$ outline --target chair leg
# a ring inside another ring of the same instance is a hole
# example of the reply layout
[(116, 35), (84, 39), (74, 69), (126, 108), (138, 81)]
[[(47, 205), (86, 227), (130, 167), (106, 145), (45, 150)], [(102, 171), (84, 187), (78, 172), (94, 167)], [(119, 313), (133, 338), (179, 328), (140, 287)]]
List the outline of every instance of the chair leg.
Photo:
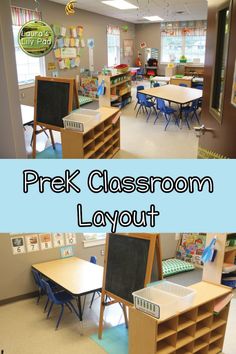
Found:
[(65, 304), (67, 308), (68, 308), (71, 313), (72, 311), (72, 310), (68, 303)]
[(78, 318), (80, 319), (80, 316), (76, 309), (71, 301), (68, 302), (72, 309), (75, 313)]
[(169, 119), (166, 113), (165, 116), (167, 123), (165, 127), (165, 131), (166, 131), (168, 126), (170, 122), (170, 116)]
[(64, 304), (62, 304), (61, 307), (61, 311), (57, 322), (56, 329), (57, 330), (59, 326), (61, 319), (63, 315), (64, 309)]
[(49, 308), (48, 314), (47, 315), (47, 319), (48, 319), (51, 313), (53, 306), (53, 302), (52, 302)]
[(92, 305), (94, 301), (95, 296), (95, 292), (94, 292), (91, 300), (89, 308), (91, 309)]
[(155, 125), (158, 119), (161, 112), (159, 111), (160, 112), (156, 112), (156, 118), (154, 122), (154, 126)]
[(49, 298), (48, 298), (44, 308), (44, 314), (46, 312), (49, 302)]
[(135, 107), (134, 108), (135, 111), (139, 103), (137, 100)]
[(189, 130), (191, 129), (189, 123), (188, 118), (188, 114), (185, 114), (185, 120)]
[[(148, 116), (147, 117), (147, 121), (146, 119), (147, 123), (149, 119), (150, 119), (151, 113), (151, 107), (149, 111), (150, 112), (147, 111)], [(146, 110), (147, 110), (147, 109), (146, 108)]]
[(142, 105), (140, 105), (136, 115), (136, 118), (140, 112), (140, 111), (142, 107)]

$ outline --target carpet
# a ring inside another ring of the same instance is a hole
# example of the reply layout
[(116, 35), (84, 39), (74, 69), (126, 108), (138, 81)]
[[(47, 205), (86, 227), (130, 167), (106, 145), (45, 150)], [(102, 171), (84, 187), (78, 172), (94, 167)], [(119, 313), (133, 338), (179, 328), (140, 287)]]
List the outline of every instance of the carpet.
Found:
[(62, 159), (62, 145), (58, 143), (55, 143), (55, 151), (52, 146), (51, 146), (47, 148), (41, 152), (37, 153), (36, 158), (39, 159)]
[(112, 327), (103, 331), (103, 335), (101, 340), (99, 339), (97, 333), (89, 337), (94, 341), (101, 347), (109, 354), (128, 354), (128, 331), (124, 323), (121, 325), (114, 327)]
[(79, 102), (80, 106), (82, 106), (89, 103), (93, 102), (93, 99), (89, 98), (91, 97), (82, 96), (78, 96), (79, 98)]

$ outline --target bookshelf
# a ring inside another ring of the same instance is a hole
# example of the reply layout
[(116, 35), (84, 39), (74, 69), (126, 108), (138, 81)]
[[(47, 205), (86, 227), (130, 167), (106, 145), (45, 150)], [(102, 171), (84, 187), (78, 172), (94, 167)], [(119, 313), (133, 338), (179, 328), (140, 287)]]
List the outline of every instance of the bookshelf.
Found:
[(183, 312), (174, 314), (173, 317), (164, 319), (157, 319), (133, 308), (130, 308), (129, 335), (129, 354), (143, 354), (144, 352), (150, 354), (186, 354), (190, 353), (203, 354), (207, 353), (214, 354), (220, 353), (223, 348), (224, 339), (227, 323), (229, 304), (217, 315), (214, 314), (214, 308), (216, 301), (223, 297), (228, 295), (231, 291), (228, 287), (213, 284), (206, 282), (201, 282), (191, 286), (197, 293), (193, 307)]
[(190, 65), (185, 65), (185, 75), (187, 76), (204, 77), (204, 66)]
[(76, 130), (62, 129), (61, 132), (62, 148), (63, 158), (74, 159), (74, 158), (87, 159), (111, 159), (120, 149), (120, 111), (116, 108), (106, 108), (104, 107), (99, 109), (100, 114), (99, 119), (96, 117), (84, 122), (84, 132), (74, 131)]
[(131, 73), (129, 72), (116, 74), (111, 76), (103, 75), (99, 75), (99, 85), (104, 79), (106, 88), (105, 95), (99, 97), (99, 103), (100, 107), (115, 107), (122, 108), (126, 105), (132, 101), (131, 92), (131, 84), (132, 82)]

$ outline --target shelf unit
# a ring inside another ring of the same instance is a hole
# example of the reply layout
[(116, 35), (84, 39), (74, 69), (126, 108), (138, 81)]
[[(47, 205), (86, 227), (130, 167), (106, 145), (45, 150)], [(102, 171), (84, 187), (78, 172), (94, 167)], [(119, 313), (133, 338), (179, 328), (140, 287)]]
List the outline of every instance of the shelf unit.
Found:
[(120, 111), (116, 108), (99, 108), (100, 116), (99, 120), (96, 118), (87, 122), (89, 123), (84, 123), (84, 132), (79, 132), (79, 131), (63, 129), (61, 132), (62, 146), (63, 158), (67, 158), (74, 159), (72, 158), (91, 159), (111, 159), (120, 149)]
[[(205, 264), (203, 274), (203, 279), (207, 281), (213, 281), (216, 283), (221, 284), (222, 280), (223, 271), (223, 267), (224, 263), (235, 264), (236, 256), (236, 245), (228, 246), (228, 243), (234, 239), (236, 239), (236, 234), (208, 234), (207, 236), (206, 245), (209, 245), (213, 237), (217, 236), (217, 240), (216, 245), (217, 254), (214, 262), (210, 262)], [(236, 276), (236, 271), (232, 269), (232, 272), (228, 272), (228, 276)]]
[(129, 337), (129, 354), (143, 354), (144, 352), (150, 354), (188, 354), (192, 353), (201, 354), (208, 354), (206, 353), (216, 354), (222, 352), (227, 322), (229, 307), (231, 305), (226, 306), (218, 315), (214, 315), (214, 307), (217, 301), (221, 298), (228, 295), (231, 291), (230, 289), (221, 285), (210, 284), (206, 282), (202, 282), (192, 286), (197, 292), (193, 308), (177, 314), (170, 318), (162, 319), (159, 320), (140, 311), (134, 308), (130, 308)]
[(200, 77), (204, 77), (204, 66), (190, 65), (185, 65), (185, 75), (188, 76)]
[(129, 72), (116, 74), (111, 76), (101, 75), (99, 77), (99, 83), (100, 85), (103, 79), (105, 83), (105, 94), (99, 97), (99, 103), (100, 107), (117, 107), (122, 108), (126, 105), (131, 102), (132, 98), (131, 93), (131, 86), (132, 82), (131, 71), (127, 71)]

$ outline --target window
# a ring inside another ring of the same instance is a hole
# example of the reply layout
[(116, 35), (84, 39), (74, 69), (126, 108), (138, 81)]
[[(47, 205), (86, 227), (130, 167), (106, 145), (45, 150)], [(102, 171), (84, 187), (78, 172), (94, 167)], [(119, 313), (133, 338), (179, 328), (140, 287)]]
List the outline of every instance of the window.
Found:
[(106, 238), (106, 234), (104, 233), (84, 233), (84, 247), (91, 247), (95, 246), (104, 245), (105, 243)]
[(192, 22), (191, 25), (193, 27), (184, 27), (185, 23), (177, 23), (178, 27), (175, 27), (171, 24), (162, 24), (161, 37), (161, 62), (165, 63), (174, 62), (179, 62), (181, 56), (185, 56), (188, 62), (193, 62), (196, 58), (202, 64), (204, 64), (205, 58), (206, 32), (206, 25), (205, 21), (201, 21), (200, 28), (196, 23)]
[(112, 26), (108, 26), (107, 29), (107, 40), (108, 60), (108, 67), (110, 67), (121, 64), (120, 63), (120, 31), (119, 27)]
[(18, 81), (19, 85), (33, 83), (36, 75), (45, 75), (45, 57), (39, 58), (35, 58), (25, 54), (19, 46), (18, 41), (18, 34), (20, 29), (23, 24), (30, 20), (35, 19), (41, 19), (41, 14), (35, 11), (20, 8), (12, 7), (12, 12), (13, 34), (14, 40), (16, 61), (17, 69)]

